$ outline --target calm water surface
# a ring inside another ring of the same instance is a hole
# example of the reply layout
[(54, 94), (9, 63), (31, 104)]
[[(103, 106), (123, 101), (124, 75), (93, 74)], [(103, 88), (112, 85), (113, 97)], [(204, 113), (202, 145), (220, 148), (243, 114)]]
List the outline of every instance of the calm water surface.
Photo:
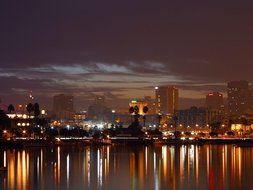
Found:
[(7, 165), (8, 169), (7, 173), (0, 172), (0, 189), (16, 189), (20, 190), (33, 189), (75, 189), (73, 190), (83, 189), (163, 189), (253, 189), (253, 148), (238, 148), (231, 145), (211, 145), (199, 146), (190, 145), (186, 146), (106, 146), (97, 148), (93, 147), (73, 148), (51, 148), (11, 149), (0, 151), (1, 161), (1, 165)]

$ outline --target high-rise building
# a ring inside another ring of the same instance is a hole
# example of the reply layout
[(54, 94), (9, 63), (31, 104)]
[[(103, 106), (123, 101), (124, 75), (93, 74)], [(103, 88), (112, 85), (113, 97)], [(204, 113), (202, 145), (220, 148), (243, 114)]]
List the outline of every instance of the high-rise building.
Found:
[(213, 93), (208, 93), (206, 96), (206, 104), (207, 108), (212, 109), (220, 109), (221, 106), (222, 108), (223, 104), (223, 95), (221, 93), (217, 92), (211, 92)]
[(232, 81), (227, 84), (228, 101), (228, 111), (230, 115), (236, 116), (240, 116), (240, 115), (245, 113), (251, 106), (250, 107), (251, 92), (249, 89), (249, 83), (246, 81)]
[(206, 96), (207, 115), (207, 123), (211, 124), (212, 123), (216, 122), (220, 122), (224, 119), (225, 115), (225, 109), (223, 103), (223, 95), (221, 93), (217, 92), (211, 92), (213, 93), (208, 93)]
[(106, 103), (105, 96), (95, 96), (94, 103), (89, 106), (88, 108), (88, 112), (87, 117), (89, 120), (98, 121), (103, 122), (101, 121), (107, 122), (105, 121), (110, 121), (112, 117), (112, 109), (108, 108), (106, 105)]
[(53, 97), (53, 111), (56, 116), (57, 119), (73, 119), (74, 110), (73, 101), (73, 96), (70, 95), (60, 94)]
[(95, 102), (93, 102), (97, 105), (105, 106), (106, 102), (105, 100), (105, 96), (96, 96), (95, 98)]
[(200, 127), (204, 127), (208, 124), (207, 117), (207, 113), (206, 108), (200, 107), (191, 107), (191, 108), (183, 110), (179, 110), (178, 113), (178, 122), (180, 125), (194, 127), (198, 126)]
[(157, 114), (171, 115), (175, 114), (178, 109), (179, 90), (176, 87), (172, 86), (161, 86), (155, 88), (156, 98), (156, 110)]

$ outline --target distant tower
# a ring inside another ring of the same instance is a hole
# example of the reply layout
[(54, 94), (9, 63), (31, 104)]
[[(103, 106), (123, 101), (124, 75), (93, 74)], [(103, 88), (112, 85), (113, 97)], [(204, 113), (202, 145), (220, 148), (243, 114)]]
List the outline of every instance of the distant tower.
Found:
[(98, 105), (105, 106), (106, 103), (105, 96), (96, 96), (95, 99), (95, 104)]
[(220, 109), (221, 107), (222, 105), (223, 107), (223, 95), (221, 93), (217, 92), (211, 92), (213, 93), (208, 93), (206, 96), (206, 106), (211, 109)]
[(174, 86), (161, 86), (155, 88), (156, 98), (156, 112), (162, 114), (171, 115), (175, 114), (178, 109), (179, 90)]
[(227, 84), (228, 101), (228, 110), (230, 115), (239, 116), (242, 114), (246, 113), (245, 112), (249, 107), (249, 100), (250, 96), (249, 83), (246, 81), (232, 81)]
[(223, 103), (223, 95), (221, 93), (217, 92), (211, 92), (213, 93), (209, 93), (206, 95), (207, 117), (207, 123), (220, 122), (221, 122), (225, 115), (225, 111)]
[(60, 94), (53, 97), (53, 111), (58, 119), (73, 119), (74, 110), (73, 99), (74, 97), (72, 95)]

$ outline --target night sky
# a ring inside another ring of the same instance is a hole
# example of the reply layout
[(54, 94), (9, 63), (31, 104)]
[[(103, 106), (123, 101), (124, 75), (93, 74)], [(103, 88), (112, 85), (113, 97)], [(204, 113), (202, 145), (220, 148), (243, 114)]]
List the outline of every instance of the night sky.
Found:
[(77, 110), (85, 107), (95, 94), (105, 94), (107, 98), (119, 103), (131, 98), (154, 94), (153, 90), (156, 85), (175, 84), (180, 90), (181, 103), (179, 107), (186, 107), (192, 104), (201, 104), (199, 99), (203, 98), (208, 91), (220, 91), (225, 93), (227, 81), (232, 80), (244, 79), (253, 82), (253, 2), (245, 0), (241, 1), (201, 0), (166, 0), (162, 1), (146, 0), (46, 0), (40, 1), (28, 0), (24, 1), (16, 0), (0, 0), (0, 97), (3, 104), (16, 103), (23, 103), (31, 89), (38, 101), (50, 108), (52, 96), (58, 93), (72, 93), (75, 97)]

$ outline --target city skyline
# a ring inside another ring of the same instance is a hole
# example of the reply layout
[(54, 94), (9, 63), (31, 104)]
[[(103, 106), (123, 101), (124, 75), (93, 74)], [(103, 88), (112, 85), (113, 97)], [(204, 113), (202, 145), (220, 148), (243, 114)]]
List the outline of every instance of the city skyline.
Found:
[(0, 190), (16, 189), (20, 190), (33, 189), (56, 189), (69, 190), (90, 189), (95, 190), (108, 189), (135, 190), (164, 189), (183, 190), (208, 189), (241, 190), (252, 189), (253, 165), (253, 55), (252, 51), (253, 43), (253, 1), (188, 0), (167, 1), (139, 0), (48, 0), (38, 1), (30, 0), (22, 1), (0, 0), (0, 175)]
[[(36, 5), (31, 1), (18, 6), (10, 2), (1, 2), (1, 13), (0, 20), (2, 24), (0, 50), (0, 81), (1, 89), (0, 98), (5, 103), (23, 100), (25, 95), (32, 90), (35, 96), (44, 104), (48, 105), (53, 95), (63, 93), (72, 93), (78, 102), (82, 100), (90, 100), (96, 94), (102, 94), (106, 93), (108, 97), (116, 98), (118, 102), (135, 97), (140, 97), (144, 94), (149, 95), (154, 86), (167, 84), (177, 86), (181, 92), (181, 102), (186, 105), (198, 103), (203, 96), (210, 91), (226, 92), (226, 81), (243, 79), (253, 81), (250, 69), (253, 59), (251, 51), (252, 38), (251, 33), (252, 2), (246, 1), (238, 5), (234, 0), (229, 3), (214, 1), (205, 1), (159, 2), (154, 4), (150, 1), (124, 1), (119, 3), (112, 0), (103, 3), (80, 1), (73, 3), (63, 1), (59, 4), (46, 1)], [(204, 103), (204, 98), (200, 101)]]
[[(62, 92), (60, 93), (53, 94), (53, 96), (48, 98), (47, 102), (43, 101), (44, 99), (39, 96), (40, 97), (34, 96), (34, 95), (33, 91), (25, 92), (24, 91), (24, 96), (20, 99), (10, 102), (2, 101), (0, 97), (0, 102), (3, 109), (7, 109), (7, 106), (10, 104), (18, 105), (23, 104), (27, 104), (31, 102), (40, 102), (44, 108), (48, 109), (49, 110), (54, 110), (54, 103), (53, 98), (56, 96), (60, 95), (64, 95), (73, 96), (74, 99), (73, 104), (75, 110), (82, 111), (85, 109), (87, 109), (89, 105), (93, 104), (94, 100), (94, 97), (101, 97), (106, 98), (107, 103), (109, 103), (113, 108), (118, 107), (116, 108), (121, 108), (127, 105), (133, 98), (142, 99), (146, 96), (150, 96), (155, 103), (156, 95), (156, 90), (158, 87), (157, 85), (156, 87), (152, 87), (152, 89), (149, 94), (141, 94), (140, 96), (136, 96), (123, 99), (120, 99), (120, 101), (116, 101), (119, 100), (114, 96), (105, 92), (103, 93), (97, 94), (93, 94), (93, 96), (89, 99), (78, 99), (79, 95), (75, 96), (75, 93)], [(189, 108), (193, 106), (202, 107), (208, 107), (206, 100), (206, 97), (211, 94), (213, 94), (220, 93), (224, 99), (224, 104), (228, 104), (228, 87), (227, 85), (232, 82), (246, 82), (250, 85), (248, 87), (251, 92), (253, 89), (251, 85), (248, 81), (241, 80), (237, 81), (229, 81), (226, 85), (226, 89), (221, 91), (217, 91), (207, 90), (201, 94), (199, 98), (197, 99), (188, 99), (188, 100), (184, 98), (184, 94), (182, 94), (183, 90), (174, 85), (163, 85), (159, 87), (163, 87), (167, 86), (170, 87), (175, 87), (180, 91), (179, 96), (179, 100), (178, 109), (184, 109)]]

